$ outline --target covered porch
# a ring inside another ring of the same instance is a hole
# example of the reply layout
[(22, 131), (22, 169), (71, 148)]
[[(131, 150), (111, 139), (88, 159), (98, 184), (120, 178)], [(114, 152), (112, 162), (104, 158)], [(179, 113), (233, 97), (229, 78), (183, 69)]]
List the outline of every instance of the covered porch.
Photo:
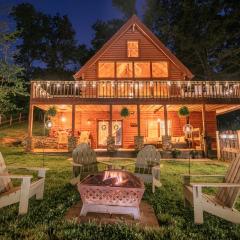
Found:
[[(65, 152), (69, 151), (81, 142), (85, 142), (95, 149), (99, 155), (106, 155), (108, 151), (108, 137), (112, 136), (113, 140), (113, 144), (117, 152), (123, 152), (123, 155), (127, 155), (132, 156), (136, 149), (136, 137), (142, 137), (142, 145), (152, 144), (162, 151), (163, 147), (163, 136), (170, 136), (171, 149), (178, 149), (183, 152), (194, 150), (206, 153), (207, 149), (206, 134), (211, 138), (211, 149), (216, 150), (216, 114), (229, 110), (235, 105), (203, 104), (199, 104), (185, 105), (190, 109), (189, 123), (193, 126), (193, 130), (192, 134), (187, 136), (183, 131), (183, 127), (187, 122), (187, 118), (178, 116), (178, 110), (182, 105), (160, 105), (155, 104), (143, 105), (138, 104), (134, 105), (117, 105), (119, 104), (101, 105), (72, 105), (56, 104), (57, 114), (51, 118), (52, 126), (45, 136), (33, 136), (32, 131), (33, 127), (33, 111), (35, 107), (46, 111), (52, 104), (38, 104), (32, 106), (29, 118), (29, 134), (32, 140), (31, 150), (35, 152), (41, 152), (43, 148), (48, 152)], [(121, 116), (121, 110), (127, 108), (130, 116), (126, 117)]]

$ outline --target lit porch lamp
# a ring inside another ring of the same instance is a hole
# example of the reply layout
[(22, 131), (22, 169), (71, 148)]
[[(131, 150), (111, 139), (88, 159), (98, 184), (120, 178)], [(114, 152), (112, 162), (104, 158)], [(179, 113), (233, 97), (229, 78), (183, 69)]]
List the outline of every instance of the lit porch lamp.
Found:
[[(183, 131), (185, 135), (186, 136), (187, 136), (191, 135), (193, 130), (193, 126), (190, 124), (185, 124), (183, 127)], [(190, 166), (191, 162), (191, 159), (190, 154), (189, 152), (189, 179), (190, 177), (190, 170), (191, 164)], [(190, 141), (188, 140), (189, 150), (190, 148)]]

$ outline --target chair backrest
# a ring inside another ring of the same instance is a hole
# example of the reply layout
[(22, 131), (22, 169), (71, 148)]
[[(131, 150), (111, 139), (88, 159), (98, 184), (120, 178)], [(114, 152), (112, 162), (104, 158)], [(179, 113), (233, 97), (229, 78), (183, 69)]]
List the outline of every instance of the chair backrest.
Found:
[[(229, 188), (220, 188), (216, 195), (216, 198), (226, 206), (231, 208), (234, 206), (235, 202), (237, 199), (240, 191), (240, 187), (231, 187)], [(235, 183), (240, 184), (240, 152), (237, 157), (232, 162), (229, 167), (227, 172), (225, 176), (225, 182), (228, 183)]]
[(155, 146), (151, 145), (147, 145), (140, 151), (139, 152), (137, 156), (136, 165), (137, 168), (148, 168), (150, 166), (155, 166), (160, 164), (160, 159), (161, 157), (159, 152), (156, 148)]
[(96, 155), (96, 154), (93, 149), (90, 148), (88, 144), (84, 143), (80, 143), (72, 152), (73, 162), (85, 165), (95, 163), (97, 162)]
[(79, 139), (79, 143), (88, 143), (90, 135), (90, 131), (81, 131)]
[[(12, 183), (10, 178), (8, 177), (4, 178), (0, 178), (0, 193), (8, 191), (12, 188)], [(8, 174), (8, 171), (3, 157), (0, 151), (0, 174)]]

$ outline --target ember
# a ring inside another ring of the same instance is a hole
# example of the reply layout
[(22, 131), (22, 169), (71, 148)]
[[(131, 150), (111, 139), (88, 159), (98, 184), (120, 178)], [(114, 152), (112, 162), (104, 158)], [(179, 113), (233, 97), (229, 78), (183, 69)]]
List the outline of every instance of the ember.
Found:
[(84, 179), (81, 183), (84, 184), (102, 186), (106, 186), (117, 187), (117, 186), (133, 188), (138, 188), (142, 186), (142, 184), (141, 182), (136, 176), (129, 172), (125, 171), (116, 170), (112, 170), (110, 171), (104, 171), (104, 172), (93, 175), (91, 175)]

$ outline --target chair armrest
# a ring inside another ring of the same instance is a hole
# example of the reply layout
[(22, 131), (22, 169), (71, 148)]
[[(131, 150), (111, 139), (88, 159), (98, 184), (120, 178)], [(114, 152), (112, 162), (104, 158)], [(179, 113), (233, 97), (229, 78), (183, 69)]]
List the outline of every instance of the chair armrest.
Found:
[(9, 174), (0, 174), (0, 178), (6, 178), (21, 179), (28, 178), (30, 179), (34, 176), (30, 175), (23, 175)]
[(72, 166), (76, 166), (81, 167), (83, 166), (83, 164), (75, 163), (76, 162), (71, 162)]
[(49, 168), (39, 167), (32, 167), (16, 166), (11, 166), (7, 168), (10, 169), (24, 169), (34, 171), (38, 171), (38, 177), (40, 178), (44, 178), (46, 174), (46, 171), (50, 169)]
[(194, 175), (190, 175), (186, 174), (187, 175), (181, 175), (184, 177), (225, 177), (225, 175), (197, 175), (199, 174)]
[(190, 186), (195, 187), (214, 187), (221, 188), (219, 187), (223, 188), (222, 187), (226, 188), (233, 187), (240, 187), (240, 184), (234, 183), (190, 183)]

